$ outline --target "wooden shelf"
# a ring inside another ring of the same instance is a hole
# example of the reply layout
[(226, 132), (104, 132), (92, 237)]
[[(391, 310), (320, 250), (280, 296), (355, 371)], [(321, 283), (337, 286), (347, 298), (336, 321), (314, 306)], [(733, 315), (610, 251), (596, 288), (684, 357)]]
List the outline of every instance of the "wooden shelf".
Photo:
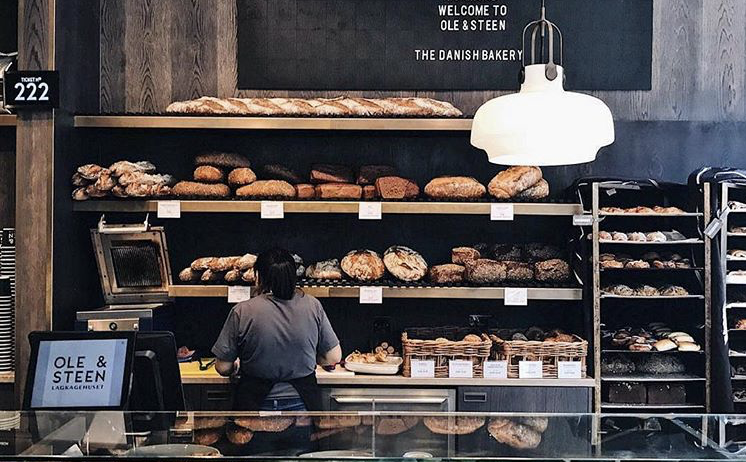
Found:
[(665, 300), (688, 299), (704, 299), (704, 295), (697, 295), (675, 296), (622, 296), (610, 294), (604, 294), (600, 295), (600, 299), (619, 299), (642, 300)]
[[(461, 215), (491, 215), (491, 203), (483, 202), (426, 202), (382, 202), (382, 214), (438, 214)], [(181, 213), (261, 213), (261, 201), (225, 200), (209, 201), (205, 200), (180, 200)], [(73, 210), (83, 212), (125, 212), (132, 213), (157, 212), (158, 201), (154, 200), (137, 201), (125, 200), (90, 200), (73, 203)], [(358, 214), (360, 201), (284, 201), (284, 213)], [(559, 203), (513, 203), (514, 215), (555, 216), (572, 216), (581, 212), (581, 204)]]
[(201, 116), (123, 115), (81, 115), (74, 118), (74, 126), (87, 128), (188, 129), (228, 129), (251, 130), (351, 130), (396, 131), (455, 131), (466, 132), (471, 130), (472, 119), (446, 118), (441, 119), (431, 118), (355, 118), (265, 117)]
[[(504, 299), (504, 288), (484, 287), (383, 287), (383, 298), (412, 298), (467, 299)], [(170, 285), (169, 290), (169, 296), (174, 298), (187, 297), (227, 298), (228, 292), (228, 285)], [(582, 300), (582, 288), (528, 288), (528, 298), (535, 300)], [(313, 287), (301, 286), (304, 292), (318, 298), (359, 298), (359, 287), (339, 287), (317, 286)]]
[(609, 376), (601, 377), (601, 381), (606, 382), (702, 382), (706, 381), (706, 378), (682, 374), (662, 374), (659, 376), (654, 376), (650, 375), (646, 376), (638, 375), (629, 375)]
[(0, 114), (0, 126), (11, 127), (12, 127), (16, 126), (16, 122), (17, 120), (16, 115), (12, 114)]
[(703, 244), (703, 241), (698, 239), (686, 239), (688, 240), (670, 241), (661, 242), (623, 241), (603, 240), (599, 240), (599, 244), (610, 245), (608, 244), (619, 245), (645, 245), (649, 246), (668, 245), (693, 245)]
[(643, 404), (603, 403), (601, 405), (602, 409), (618, 409), (641, 410), (664, 410), (687, 409), (704, 409), (705, 405), (693, 404), (671, 405), (653, 405)]
[(699, 212), (671, 213), (668, 214), (664, 213), (646, 213), (648, 214), (640, 213), (611, 213), (599, 212), (599, 217), (635, 217), (642, 218), (640, 217), (653, 218), (665, 218), (688, 217), (700, 217), (704, 215)]

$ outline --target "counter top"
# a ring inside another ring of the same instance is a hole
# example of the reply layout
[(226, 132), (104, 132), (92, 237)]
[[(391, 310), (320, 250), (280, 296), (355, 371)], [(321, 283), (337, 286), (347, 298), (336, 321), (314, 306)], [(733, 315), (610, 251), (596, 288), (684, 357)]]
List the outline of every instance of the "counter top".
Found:
[[(432, 386), (445, 387), (468, 386), (519, 386), (542, 387), (585, 387), (592, 388), (595, 383), (594, 378), (576, 379), (468, 379), (448, 378), (409, 378), (401, 376), (353, 375), (346, 373), (335, 373), (317, 372), (318, 383), (323, 386), (370, 386), (427, 387)], [(226, 384), (230, 383), (230, 379), (220, 376), (212, 366), (208, 371), (199, 371), (198, 362), (180, 363), (183, 385), (205, 385)]]

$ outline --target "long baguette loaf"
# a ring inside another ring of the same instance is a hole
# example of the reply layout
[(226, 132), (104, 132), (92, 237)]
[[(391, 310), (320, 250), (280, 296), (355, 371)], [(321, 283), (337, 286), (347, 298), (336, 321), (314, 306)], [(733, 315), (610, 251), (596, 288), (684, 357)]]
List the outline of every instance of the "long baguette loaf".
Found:
[(167, 107), (166, 112), (173, 113), (206, 114), (227, 114), (257, 116), (280, 115), (309, 116), (394, 116), (459, 117), (463, 113), (450, 103), (427, 98), (414, 97), (408, 98), (355, 98), (342, 96), (335, 98), (314, 98), (310, 99), (294, 98), (224, 98), (204, 97), (194, 100), (174, 102)]

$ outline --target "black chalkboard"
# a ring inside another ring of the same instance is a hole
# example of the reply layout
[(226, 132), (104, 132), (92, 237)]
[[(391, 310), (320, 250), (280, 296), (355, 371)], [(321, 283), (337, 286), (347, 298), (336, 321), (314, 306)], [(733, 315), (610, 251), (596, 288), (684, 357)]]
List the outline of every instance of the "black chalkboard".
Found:
[[(238, 85), (240, 89), (313, 90), (514, 90), (519, 84), (521, 33), (525, 25), (539, 16), (540, 0), (238, 0)], [(561, 28), (565, 41), (566, 88), (586, 90), (649, 90), (651, 86), (652, 34), (652, 0), (547, 0), (547, 16)]]

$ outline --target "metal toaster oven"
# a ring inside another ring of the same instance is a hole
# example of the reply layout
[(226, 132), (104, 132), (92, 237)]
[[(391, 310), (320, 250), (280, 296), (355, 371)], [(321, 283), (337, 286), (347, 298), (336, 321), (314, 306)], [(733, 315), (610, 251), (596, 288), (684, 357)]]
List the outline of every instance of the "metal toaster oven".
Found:
[(172, 279), (165, 233), (163, 227), (150, 227), (148, 215), (143, 223), (109, 225), (103, 215), (96, 228), (91, 230), (91, 234), (105, 305), (97, 310), (77, 312), (77, 328), (87, 330), (142, 330), (161, 329), (170, 330), (167, 322), (160, 318), (170, 319), (172, 300), (169, 296), (169, 289)]

